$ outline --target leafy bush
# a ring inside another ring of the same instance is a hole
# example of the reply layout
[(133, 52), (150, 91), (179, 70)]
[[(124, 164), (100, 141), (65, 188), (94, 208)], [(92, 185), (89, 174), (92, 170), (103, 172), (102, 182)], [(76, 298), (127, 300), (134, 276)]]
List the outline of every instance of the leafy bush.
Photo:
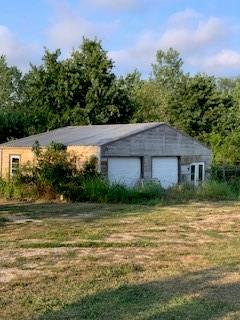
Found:
[(54, 190), (48, 189), (42, 189), (33, 183), (29, 184), (21, 183), (15, 180), (7, 182), (0, 180), (0, 196), (9, 199), (35, 199), (41, 197), (49, 199), (58, 196), (62, 194), (66, 200), (77, 202), (119, 203), (130, 203), (134, 204), (155, 203), (175, 203), (184, 202), (192, 200), (240, 200), (240, 184), (238, 180), (231, 183), (224, 183), (216, 181), (207, 181), (197, 187), (190, 184), (183, 184), (172, 187), (167, 190), (163, 189), (160, 184), (148, 182), (132, 188), (119, 184), (110, 184), (107, 180), (100, 176), (91, 177), (82, 175), (79, 175), (69, 182), (61, 184), (60, 193)]
[(231, 182), (234, 180), (239, 180), (240, 178), (240, 166), (234, 165), (214, 165), (211, 167), (210, 174), (212, 179), (221, 182)]
[(37, 141), (33, 147), (33, 151), (35, 155), (36, 160), (35, 164), (26, 166), (21, 170), (19, 177), (19, 181), (25, 183), (30, 183), (35, 184), (38, 188), (40, 194), (45, 190), (54, 193), (54, 192), (59, 193), (61, 190), (61, 185), (64, 183), (70, 182), (73, 177), (77, 174), (77, 170), (76, 157), (70, 155), (67, 151), (66, 147), (62, 144), (52, 142), (47, 148), (46, 150), (41, 149)]
[(230, 182), (227, 184), (231, 186), (232, 191), (240, 197), (240, 178), (238, 177), (234, 177), (236, 178), (232, 178)]
[(97, 179), (100, 175), (97, 170), (98, 166), (98, 159), (93, 156), (83, 164), (82, 168), (79, 168), (78, 159), (75, 155), (67, 152), (67, 148), (61, 144), (52, 142), (46, 149), (41, 149), (37, 141), (33, 147), (33, 151), (35, 155), (35, 161), (33, 165), (29, 163), (22, 167), (17, 176), (8, 181), (0, 180), (0, 196), (9, 199), (34, 199), (38, 198), (53, 199), (57, 198), (63, 194), (69, 199), (72, 199), (82, 201), (92, 201), (85, 190), (84, 182), (94, 178)]
[(97, 173), (98, 159), (94, 156), (92, 157), (84, 163), (82, 168), (78, 168), (78, 159), (75, 155), (68, 152), (66, 147), (62, 144), (53, 142), (48, 146), (46, 150), (42, 149), (37, 142), (36, 142), (33, 148), (36, 160), (33, 165), (29, 164), (22, 168), (17, 179), (20, 184), (26, 184), (35, 185), (40, 196), (49, 195), (53, 198), (60, 194), (66, 193), (70, 197), (69, 193), (74, 191), (79, 184), (80, 186), (85, 178), (96, 177), (100, 174)]
[(0, 176), (0, 195), (3, 196), (6, 185), (6, 183)]

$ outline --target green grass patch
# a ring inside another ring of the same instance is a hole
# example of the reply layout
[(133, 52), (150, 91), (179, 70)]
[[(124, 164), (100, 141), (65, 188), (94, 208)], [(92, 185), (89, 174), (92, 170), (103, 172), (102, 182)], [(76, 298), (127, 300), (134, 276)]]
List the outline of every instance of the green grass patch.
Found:
[(8, 222), (10, 222), (10, 219), (6, 217), (2, 216), (0, 216), (0, 226), (2, 226)]
[(76, 242), (72, 243), (52, 242), (36, 242), (22, 243), (17, 246), (20, 248), (26, 248), (24, 249), (30, 248), (34, 249), (39, 248), (93, 248), (139, 248), (143, 247), (144, 248), (149, 247), (149, 248), (158, 246), (155, 242), (153, 242), (146, 240), (137, 240), (139, 241), (127, 242), (128, 243), (120, 242), (110, 242), (96, 241), (92, 241)]
[[(16, 204), (12, 203), (0, 205), (0, 210), (7, 216), (12, 215), (11, 220), (1, 228), (0, 239), (1, 268), (0, 277), (0, 285), (3, 293), (0, 298), (0, 319), (23, 320), (75, 319), (82, 320), (100, 320), (104, 319), (119, 320), (150, 320), (223, 319), (234, 320), (240, 318), (239, 302), (240, 298), (239, 276), (240, 272), (240, 242), (239, 238), (240, 228), (239, 203), (235, 202), (205, 202), (167, 206), (160, 205), (152, 206), (141, 205), (72, 203), (66, 204)], [(37, 218), (28, 223), (16, 223), (16, 219), (25, 219), (28, 213), (33, 217)]]
[(206, 230), (205, 233), (207, 236), (215, 238), (220, 239), (224, 238), (224, 235), (214, 230)]

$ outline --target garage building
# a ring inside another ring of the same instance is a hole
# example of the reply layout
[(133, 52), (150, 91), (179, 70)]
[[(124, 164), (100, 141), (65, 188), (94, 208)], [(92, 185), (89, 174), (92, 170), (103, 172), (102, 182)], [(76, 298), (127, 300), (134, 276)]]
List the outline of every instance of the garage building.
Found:
[(201, 143), (187, 135), (169, 126), (167, 123), (153, 123), (124, 124), (110, 125), (70, 126), (8, 142), (0, 145), (0, 175), (4, 178), (8, 178), (14, 175), (20, 166), (29, 162), (34, 162), (34, 155), (32, 151), (32, 147), (37, 140), (42, 147), (48, 146), (52, 141), (66, 145), (69, 152), (74, 152), (79, 158), (81, 163), (94, 154), (99, 160), (99, 170), (112, 182), (117, 182), (126, 184), (131, 186), (142, 180), (148, 180), (153, 179), (160, 182), (162, 186), (166, 188), (183, 181), (190, 181), (195, 184), (204, 180), (211, 163), (211, 153), (210, 149)]

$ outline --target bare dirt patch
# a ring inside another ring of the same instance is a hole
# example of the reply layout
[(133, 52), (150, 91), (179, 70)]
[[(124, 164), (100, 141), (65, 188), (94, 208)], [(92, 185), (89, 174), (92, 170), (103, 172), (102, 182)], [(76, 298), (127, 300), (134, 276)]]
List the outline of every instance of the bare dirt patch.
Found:
[(6, 283), (15, 280), (25, 279), (29, 278), (33, 278), (41, 274), (41, 272), (37, 270), (21, 270), (17, 268), (1, 268), (0, 273), (0, 283)]

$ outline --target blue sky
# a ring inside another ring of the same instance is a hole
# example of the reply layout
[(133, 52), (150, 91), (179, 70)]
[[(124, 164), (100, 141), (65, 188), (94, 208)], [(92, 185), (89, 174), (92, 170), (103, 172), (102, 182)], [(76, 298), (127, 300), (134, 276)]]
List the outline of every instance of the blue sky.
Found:
[(9, 63), (19, 66), (24, 71), (28, 69), (29, 61), (35, 64), (40, 63), (43, 52), (43, 46), (52, 49), (61, 48), (64, 56), (68, 55), (72, 48), (80, 46), (83, 35), (92, 38), (96, 36), (102, 40), (104, 48), (109, 51), (109, 56), (115, 61), (117, 74), (125, 74), (137, 68), (145, 76), (149, 74), (157, 50), (172, 47), (178, 50), (184, 59), (186, 71), (195, 72), (203, 72), (220, 76), (234, 76), (240, 74), (240, 0), (234, 0), (98, 0), (9, 0), (0, 0), (1, 7), (0, 16), (0, 54), (6, 54)]

